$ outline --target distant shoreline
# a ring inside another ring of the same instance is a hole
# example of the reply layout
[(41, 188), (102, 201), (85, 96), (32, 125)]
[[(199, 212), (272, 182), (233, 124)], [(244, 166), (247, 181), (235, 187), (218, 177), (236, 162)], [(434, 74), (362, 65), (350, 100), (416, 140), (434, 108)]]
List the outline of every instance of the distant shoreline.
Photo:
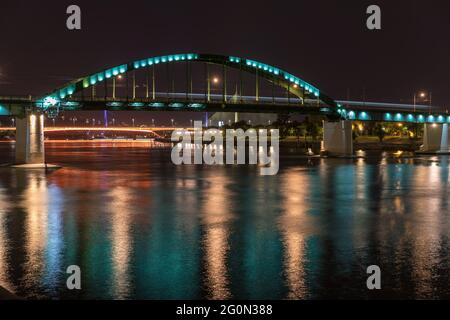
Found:
[[(380, 141), (362, 141), (354, 140), (354, 150), (375, 151), (398, 151), (398, 150), (415, 152), (414, 151), (419, 151), (421, 143), (413, 140), (409, 141), (401, 140), (395, 140), (379, 142)], [(77, 143), (86, 144), (120, 143), (147, 144), (171, 144), (171, 140), (163, 141), (159, 140), (141, 139), (136, 140), (132, 139), (110, 139), (88, 140), (84, 139), (66, 140), (59, 139), (57, 140), (45, 140), (46, 144), (73, 144)], [(306, 150), (304, 141), (299, 141), (292, 139), (284, 139), (280, 141), (280, 148), (289, 148), (304, 149)], [(306, 144), (307, 148), (312, 148), (313, 150), (318, 152), (320, 148), (320, 142), (316, 141), (308, 141)], [(15, 140), (0, 140), (0, 143), (7, 144), (14, 144)]]

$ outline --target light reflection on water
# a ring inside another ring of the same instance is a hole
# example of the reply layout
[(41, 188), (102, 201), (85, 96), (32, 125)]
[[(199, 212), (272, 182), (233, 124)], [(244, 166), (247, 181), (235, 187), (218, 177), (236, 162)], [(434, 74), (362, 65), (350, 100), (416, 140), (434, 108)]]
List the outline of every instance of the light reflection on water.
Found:
[[(448, 157), (407, 158), (371, 156), (364, 160), (280, 158), (280, 173), (275, 176), (260, 176), (257, 166), (175, 166), (170, 163), (170, 150), (151, 149), (147, 146), (132, 145), (113, 148), (104, 145), (92, 147), (86, 144), (59, 144), (47, 146), (48, 162), (62, 164), (63, 168), (54, 172), (28, 171), (0, 168), (0, 284), (23, 296), (38, 298), (96, 298), (195, 299), (266, 298), (273, 299), (346, 298), (450, 298), (449, 183)], [(369, 292), (365, 287), (366, 278), (365, 267), (377, 263), (382, 269), (382, 292)], [(75, 264), (82, 268), (82, 292), (70, 292), (65, 289), (66, 267)], [(11, 148), (0, 144), (0, 163), (12, 160)]]
[(282, 202), (282, 214), (280, 218), (279, 226), (282, 238), (284, 250), (284, 272), (288, 289), (287, 299), (303, 299), (307, 297), (308, 289), (306, 283), (306, 261), (307, 239), (313, 234), (314, 222), (313, 224), (314, 217), (308, 214), (310, 207), (310, 203), (308, 200), (308, 191), (307, 186), (310, 185), (309, 177), (301, 170), (295, 169), (291, 169), (284, 172), (282, 189), (284, 192), (284, 199)]
[(208, 299), (227, 299), (231, 297), (229, 286), (229, 276), (227, 271), (229, 250), (230, 249), (229, 238), (233, 208), (230, 208), (227, 191), (230, 182), (226, 176), (220, 176), (216, 177), (212, 177), (209, 181), (210, 186), (207, 191), (203, 196), (204, 198), (201, 219), (205, 229), (202, 244), (204, 251), (205, 285)]

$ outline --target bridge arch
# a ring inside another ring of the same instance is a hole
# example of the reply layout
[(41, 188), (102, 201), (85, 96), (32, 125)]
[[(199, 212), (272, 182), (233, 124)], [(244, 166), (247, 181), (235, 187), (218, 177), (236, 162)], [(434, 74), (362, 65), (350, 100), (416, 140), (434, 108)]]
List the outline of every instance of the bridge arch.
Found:
[(322, 92), (320, 89), (306, 81), (292, 74), (277, 67), (254, 60), (233, 56), (189, 53), (183, 54), (176, 54), (152, 57), (134, 61), (103, 70), (99, 72), (79, 78), (55, 90), (49, 94), (39, 99), (42, 106), (53, 106), (60, 102), (68, 99), (75, 94), (103, 82), (125, 73), (144, 68), (167, 63), (174, 63), (186, 61), (198, 62), (202, 62), (226, 66), (259, 76), (289, 91), (290, 93), (304, 101), (307, 99), (320, 101), (322, 105), (330, 108), (334, 110), (340, 107), (334, 100)]

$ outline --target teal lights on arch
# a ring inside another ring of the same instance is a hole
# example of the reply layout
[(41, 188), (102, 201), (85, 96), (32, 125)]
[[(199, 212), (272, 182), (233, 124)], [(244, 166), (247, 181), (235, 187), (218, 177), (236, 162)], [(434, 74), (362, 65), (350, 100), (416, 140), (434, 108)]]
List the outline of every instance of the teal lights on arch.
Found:
[(146, 67), (163, 63), (182, 61), (196, 60), (200, 56), (197, 54), (192, 53), (188, 53), (186, 54), (179, 54), (160, 56), (150, 58), (141, 60), (134, 61), (133, 64), (134, 69), (138, 69), (144, 67)]
[(103, 71), (95, 74), (78, 79), (59, 89), (58, 89), (51, 94), (46, 96), (42, 98), (42, 104), (45, 108), (47, 107), (56, 105), (60, 101), (68, 97), (81, 90), (102, 82), (106, 79), (109, 79), (113, 77), (127, 72), (129, 68), (127, 64), (123, 64)]
[(239, 57), (230, 56), (229, 59), (230, 62), (235, 63), (241, 63), (242, 59)]
[(84, 89), (97, 85), (107, 80), (127, 72), (138, 69), (160, 64), (182, 61), (199, 61), (220, 64), (225, 64), (237, 68), (241, 66), (245, 67), (247, 71), (252, 72), (252, 68), (256, 72), (260, 71), (276, 77), (294, 88), (302, 89), (304, 93), (322, 100), (329, 106), (336, 107), (334, 100), (321, 93), (318, 88), (294, 75), (276, 67), (264, 63), (249, 59), (233, 56), (225, 56), (190, 53), (180, 54), (166, 55), (137, 60), (130, 63), (113, 67), (91, 75), (86, 76), (71, 82), (65, 86), (56, 90), (50, 94), (41, 98), (42, 100), (47, 99), (61, 101)]
[(291, 74), (276, 67), (260, 62), (253, 60), (230, 56), (229, 59), (230, 62), (239, 64), (242, 62), (244, 62), (246, 66), (269, 73), (274, 75), (283, 77), (283, 78), (294, 86), (294, 85), (298, 86), (303, 89), (310, 94), (314, 95), (316, 97), (320, 97), (320, 90), (314, 86), (299, 78)]

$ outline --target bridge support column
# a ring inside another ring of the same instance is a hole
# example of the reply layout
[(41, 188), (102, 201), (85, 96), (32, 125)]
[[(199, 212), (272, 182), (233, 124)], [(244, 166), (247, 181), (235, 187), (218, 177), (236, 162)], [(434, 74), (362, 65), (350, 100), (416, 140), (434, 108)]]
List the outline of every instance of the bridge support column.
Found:
[(428, 153), (439, 153), (446, 154), (450, 153), (449, 138), (449, 129), (448, 124), (425, 124), (424, 127), (423, 145), (421, 147), (419, 152)]
[(352, 122), (348, 120), (341, 120), (343, 121), (333, 122), (323, 121), (323, 137), (322, 148), (321, 153), (326, 155), (333, 156), (339, 156), (346, 157), (353, 156), (353, 147), (352, 126)]
[(446, 123), (442, 125), (442, 128), (441, 143), (440, 150), (437, 152), (439, 153), (446, 154), (450, 154), (449, 137), (449, 128), (447, 123)]
[(16, 139), (15, 152), (16, 158), (15, 160), (16, 164), (35, 165), (44, 165), (45, 161), (44, 148), (44, 118), (43, 114), (27, 113), (24, 118), (16, 118)]

